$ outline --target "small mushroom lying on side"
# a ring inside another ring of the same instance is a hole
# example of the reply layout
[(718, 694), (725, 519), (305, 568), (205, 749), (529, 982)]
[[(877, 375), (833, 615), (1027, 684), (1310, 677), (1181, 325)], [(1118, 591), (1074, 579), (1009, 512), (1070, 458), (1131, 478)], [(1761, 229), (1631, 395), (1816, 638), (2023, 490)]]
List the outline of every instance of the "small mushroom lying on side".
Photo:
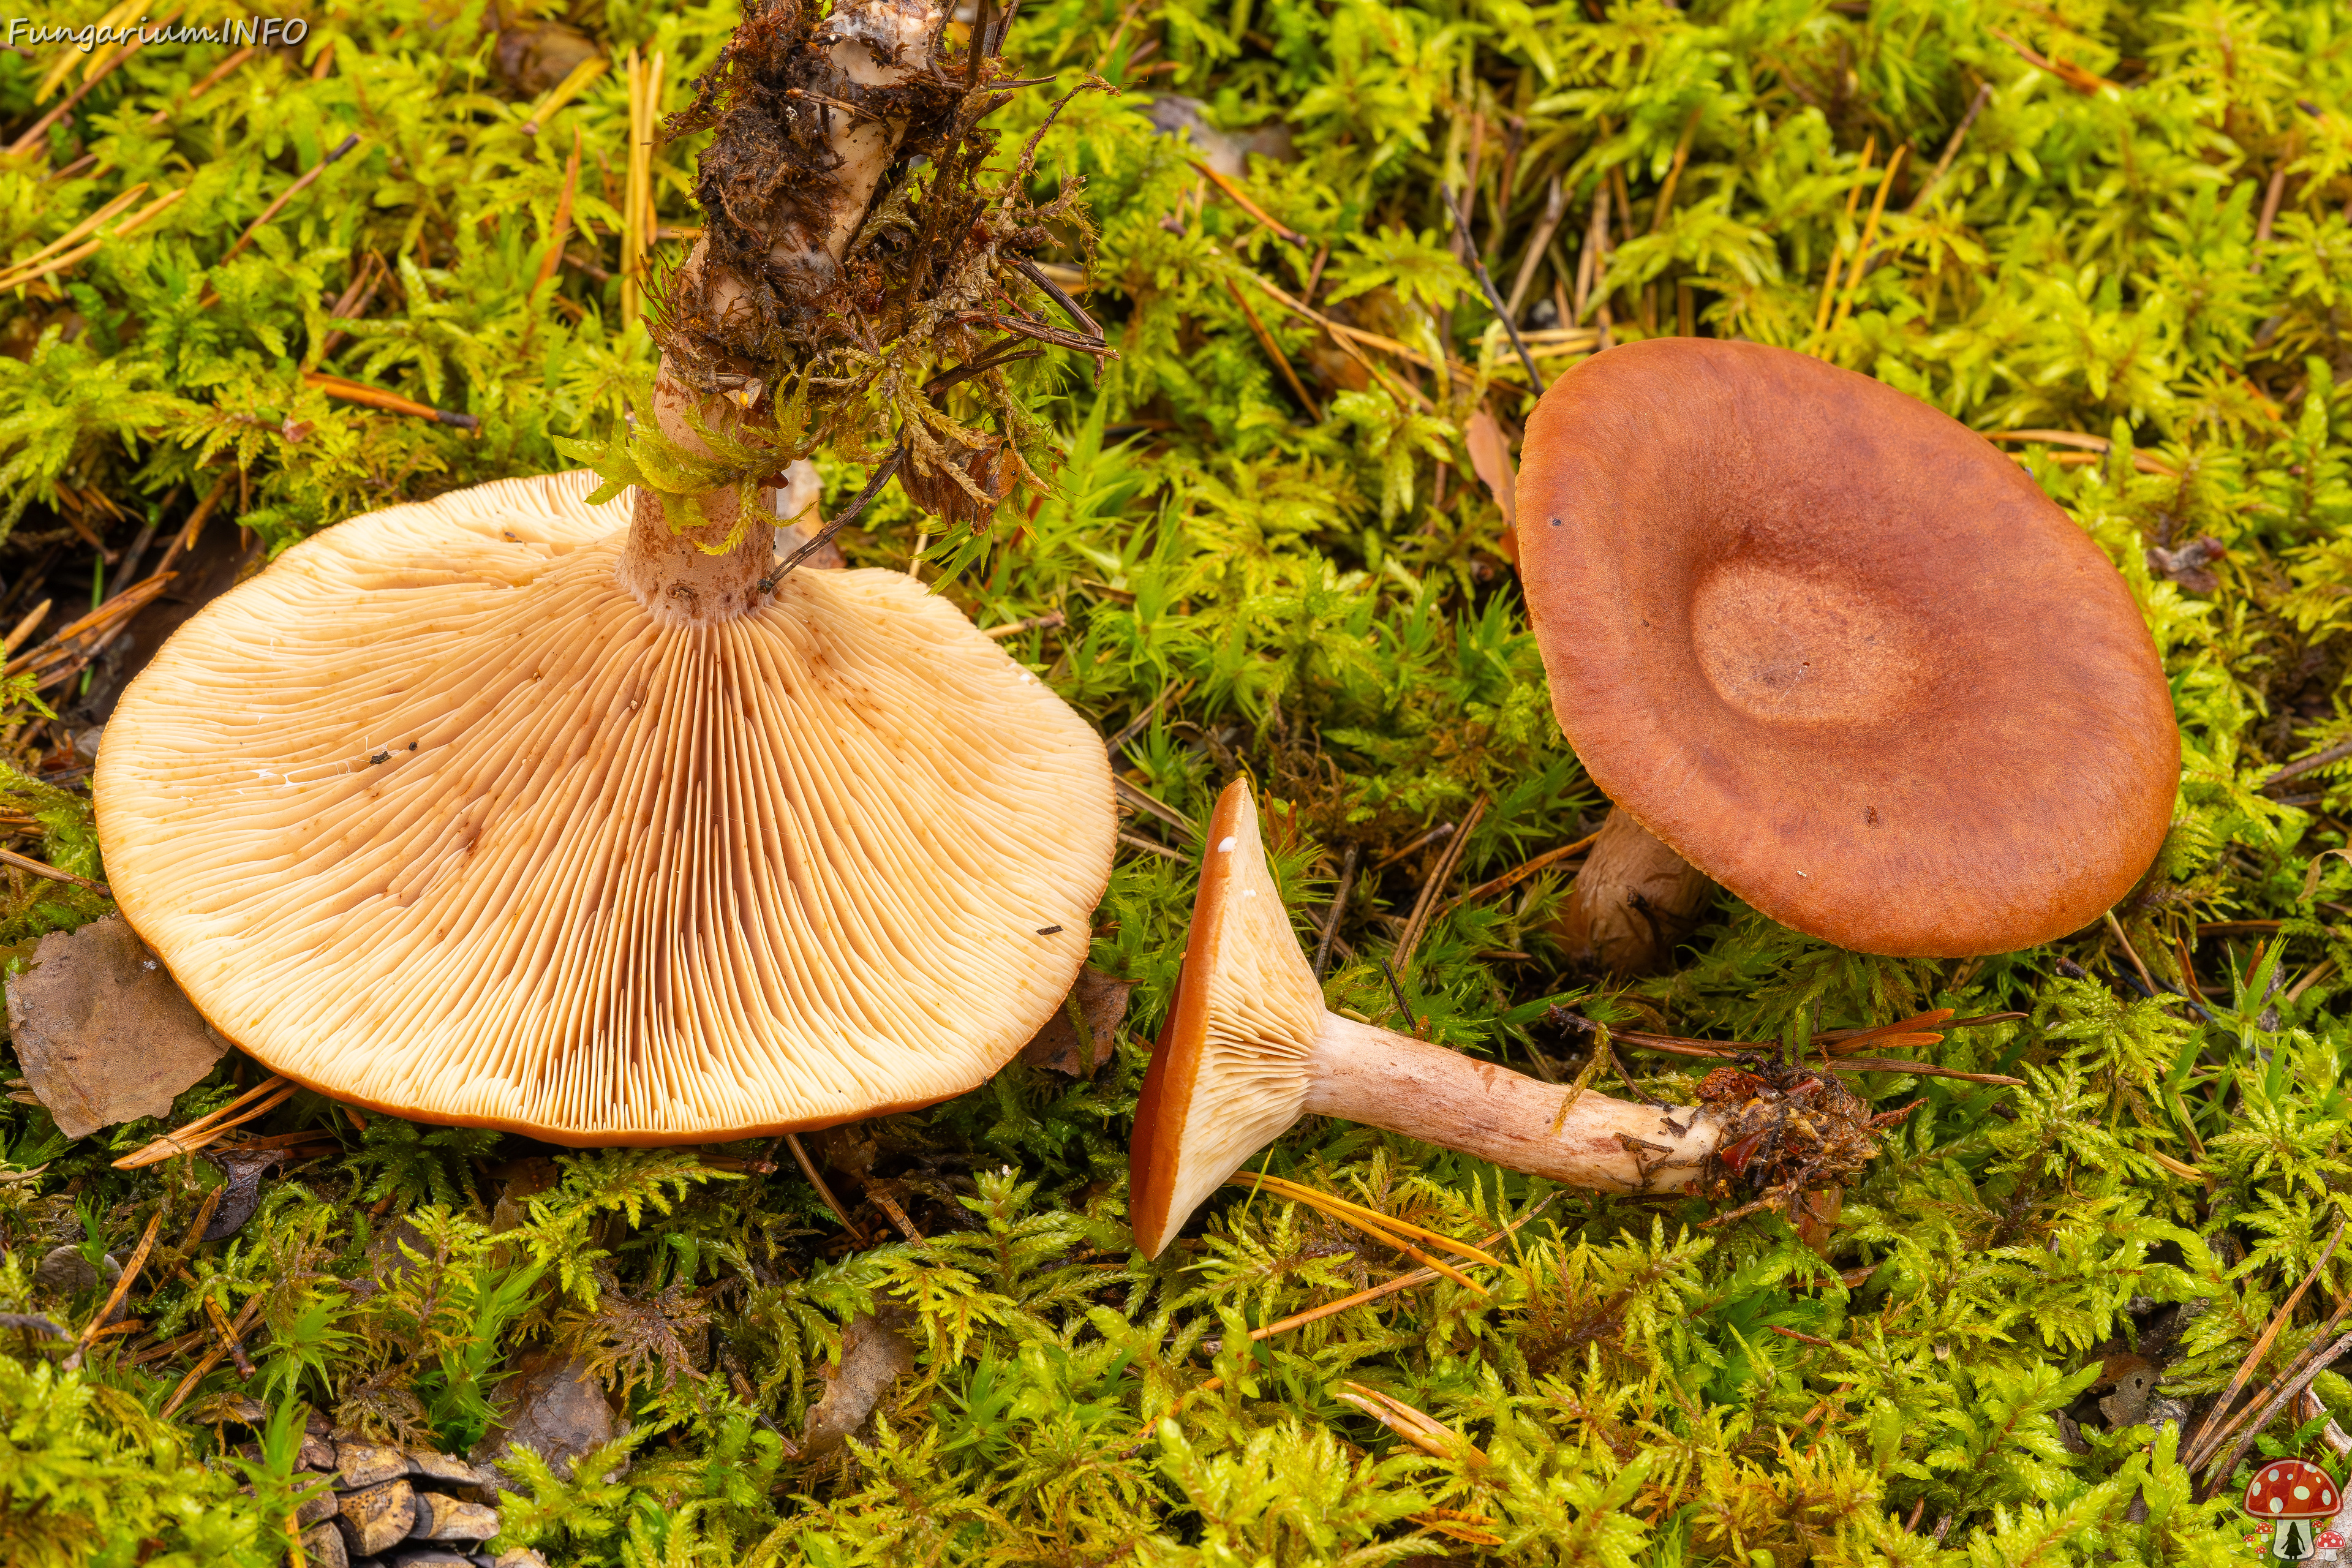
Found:
[(1139, 1100), (1130, 1155), (1130, 1218), (1139, 1248), (1155, 1258), (1205, 1198), (1305, 1113), (1327, 1115), (1379, 1127), (1573, 1185), (1620, 1193), (1751, 1191), (1788, 1195), (1843, 1184), (1874, 1154), (1876, 1118), (1836, 1079), (1801, 1068), (1759, 1072), (1721, 1068), (1703, 1083), (1699, 1107), (1639, 1105), (1539, 1080), (1330, 1011), (1297, 941), (1268, 868), (1247, 783), (1234, 780), (1214, 810), (1182, 973)]
[(2179, 740), (2164, 669), (2129, 589), (2100, 548), (2006, 456), (1946, 415), (1881, 383), (1793, 352), (1680, 337), (1629, 344), (1585, 361), (1553, 384), (1530, 418), (1517, 495), (1520, 573), (1559, 725), (1614, 809), (1571, 891), (1559, 932), (1572, 955), (1621, 973), (1660, 967), (1704, 906), (1710, 877), (1772, 920), (1845, 948), (1888, 955), (1956, 957), (2011, 952), (2081, 930), (2127, 893), (2153, 861), (2168, 832), (2180, 770)]

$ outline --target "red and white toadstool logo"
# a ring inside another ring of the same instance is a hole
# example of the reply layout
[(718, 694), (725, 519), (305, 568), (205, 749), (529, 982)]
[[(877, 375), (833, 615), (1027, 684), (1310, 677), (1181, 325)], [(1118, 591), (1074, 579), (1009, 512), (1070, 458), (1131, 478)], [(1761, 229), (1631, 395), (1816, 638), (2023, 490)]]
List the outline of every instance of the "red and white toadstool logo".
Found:
[(2310, 1559), (2316, 1550), (2311, 1521), (2334, 1516), (2338, 1501), (2336, 1483), (2317, 1467), (2298, 1459), (2281, 1459), (2263, 1467), (2252, 1479), (2242, 1504), (2245, 1510), (2261, 1520), (2277, 1522), (2272, 1543), (2272, 1554), (2289, 1563)]

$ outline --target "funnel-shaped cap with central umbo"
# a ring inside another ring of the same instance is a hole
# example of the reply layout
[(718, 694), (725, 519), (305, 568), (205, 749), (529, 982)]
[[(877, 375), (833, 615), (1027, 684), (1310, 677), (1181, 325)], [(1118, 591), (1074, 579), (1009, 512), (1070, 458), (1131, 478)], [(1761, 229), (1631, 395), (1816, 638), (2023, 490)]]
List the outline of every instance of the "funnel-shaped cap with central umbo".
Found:
[(2129, 891), (2162, 847), (2177, 787), (2180, 752), (2166, 677), (2129, 589), (2102, 552), (2006, 455), (1938, 411), (1883, 384), (1795, 353), (1745, 343), (1673, 338), (1626, 345), (1583, 362), (1549, 388), (1529, 423), (1517, 497), (1521, 573), (1559, 721), (1597, 784), (1656, 838), (1773, 920), (1851, 949), (1882, 954), (1957, 956), (2012, 951), (2080, 930)]

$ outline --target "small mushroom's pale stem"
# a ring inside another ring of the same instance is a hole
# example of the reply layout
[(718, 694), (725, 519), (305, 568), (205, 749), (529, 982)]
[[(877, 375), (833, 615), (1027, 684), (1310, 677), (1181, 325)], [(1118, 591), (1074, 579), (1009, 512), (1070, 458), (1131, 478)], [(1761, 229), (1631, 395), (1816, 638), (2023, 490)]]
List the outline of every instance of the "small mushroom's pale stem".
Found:
[(1666, 966), (1675, 945), (1694, 929), (1712, 891), (1708, 879), (1645, 829), (1622, 808), (1612, 808), (1570, 890), (1569, 900), (1554, 928), (1570, 961), (1624, 974), (1646, 973)]
[(1622, 1194), (1679, 1190), (1697, 1181), (1720, 1139), (1720, 1122), (1712, 1109), (1633, 1105), (1586, 1089), (1562, 1109), (1572, 1091), (1378, 1026), (1328, 1014), (1313, 1048), (1305, 1110), (1376, 1127), (1478, 1156), (1500, 1166), (1587, 1188)]
[[(764, 600), (760, 585), (774, 563), (775, 518), (753, 510), (733, 549), (716, 555), (698, 546), (726, 539), (736, 525), (739, 501), (731, 486), (694, 497), (695, 517), (675, 520), (662, 498), (642, 489), (636, 496), (631, 531), (617, 569), (620, 582), (659, 619), (675, 624), (712, 624), (751, 612)], [(830, 284), (847, 247), (866, 219), (877, 186), (894, 159), (906, 126), (899, 121), (829, 108), (835, 167), (829, 172), (834, 197), (821, 233), (793, 224), (773, 237), (769, 264), (785, 276), (799, 272), (814, 290)], [(929, 71), (940, 14), (935, 0), (842, 0), (818, 35), (838, 83), (867, 88), (897, 86)], [(728, 428), (741, 412), (723, 396), (701, 395), (674, 375), (666, 358), (655, 384), (652, 414), (665, 437), (699, 457), (711, 455), (688, 418), (690, 408), (707, 428)], [(745, 288), (730, 272), (714, 272), (709, 303), (722, 317), (733, 310)], [(698, 241), (680, 272), (698, 275), (708, 263), (708, 237)]]

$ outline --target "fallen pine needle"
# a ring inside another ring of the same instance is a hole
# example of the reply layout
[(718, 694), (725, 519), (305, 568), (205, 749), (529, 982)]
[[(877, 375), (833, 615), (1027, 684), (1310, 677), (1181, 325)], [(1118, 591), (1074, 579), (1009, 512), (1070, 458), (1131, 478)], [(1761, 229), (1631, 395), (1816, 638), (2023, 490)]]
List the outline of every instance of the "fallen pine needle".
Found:
[(1292, 245), (1303, 247), (1307, 243), (1305, 237), (1276, 220), (1257, 205), (1231, 180), (1196, 159), (1190, 164), (1195, 171), (1214, 184), (1219, 191), (1254, 219), (1264, 226), (1277, 237)]
[(1161, 857), (1180, 861), (1186, 858), (1182, 852), (1135, 834), (1122, 830), (1118, 833), (1118, 841), (1131, 847)]
[(1487, 1457), (1465, 1437), (1423, 1412), (1387, 1394), (1360, 1383), (1347, 1381), (1333, 1396), (1361, 1410), (1424, 1453), (1438, 1458), (1471, 1458), (1484, 1463)]
[[(158, 1413), (158, 1418), (167, 1420), (181, 1407), (203, 1378), (226, 1357), (223, 1350), (215, 1344), (190, 1371)], [(241, 1334), (248, 1326), (269, 1292), (257, 1290), (246, 1303), (233, 1325), (234, 1331)]]
[(867, 1246), (867, 1239), (816, 1170), (803, 1145), (795, 1134), (786, 1132), (784, 1138), (803, 1174), (828, 1207), (837, 1217), (855, 1244), (861, 1247)]
[(64, 1361), (63, 1369), (70, 1373), (80, 1366), (84, 1351), (124, 1299), (143, 1266), (152, 1249), (163, 1218), (161, 1207), (152, 1217), (141, 1240), (102, 1306), (84, 1327), (74, 1349)]
[(2225, 1415), (2245, 1386), (2251, 1376), (2311, 1285), (2319, 1279), (2344, 1237), (2347, 1223), (2340, 1220), (2324, 1248), (2309, 1271), (2271, 1319), (2244, 1358), (2219, 1400), (2214, 1403), (2195, 1434), (2185, 1434), (2181, 1447), (2185, 1467), (2192, 1472), (2203, 1467), (2228, 1435)]
[(446, 426), (478, 433), (480, 419), (474, 416), (438, 409), (391, 392), (320, 372), (304, 372), (304, 383), (330, 397), (386, 411), (431, 419)]
[(1597, 832), (1538, 855), (1517, 868), (1474, 888), (1448, 901), (1438, 912), (1443, 915), (1463, 905), (1479, 900), (1503, 891), (1561, 860), (1590, 849), (1601, 835)]
[(1356, 1203), (1286, 1179), (1259, 1173), (1244, 1172), (1231, 1180), (1235, 1183), (1246, 1181), (1276, 1195), (1288, 1197), (1323, 1210), (1336, 1217), (1365, 1220), (1384, 1228), (1421, 1238), (1479, 1263), (1500, 1268), (1500, 1261), (1477, 1246), (1464, 1243), (1437, 1231), (1391, 1216)]
[[(1402, 1291), (1432, 1283), (1441, 1276), (1433, 1269), (1423, 1266), (1331, 1302), (1291, 1315), (1248, 1333), (1247, 1338), (1253, 1343)], [(1553, 1198), (1547, 1196), (1525, 1214), (1481, 1239), (1481, 1248), (1509, 1237), (1549, 1207)], [(1223, 1378), (1212, 1376), (1181, 1394), (1171, 1410), (1195, 1396), (1213, 1392), (1223, 1386)], [(1130, 1447), (1139, 1445), (1149, 1437), (1153, 1427), (1148, 1425)], [(1222, 1342), (1208, 1342), (1205, 1347), (1213, 1355), (1222, 1350)]]
[[(274, 1076), (216, 1110), (170, 1133), (163, 1134), (139, 1150), (112, 1163), (115, 1169), (136, 1169), (205, 1147), (227, 1130), (260, 1116), (290, 1098), (299, 1087), (283, 1077)], [(262, 1101), (242, 1114), (231, 1115), (257, 1100)]]
[[(1990, 441), (2062, 446), (2079, 448), (2085, 452), (2104, 455), (2112, 450), (2112, 444), (2107, 438), (2080, 432), (2049, 429), (2024, 429), (2007, 431), (1979, 432)], [(2169, 479), (2179, 479), (2179, 471), (2147, 453), (2134, 451), (2135, 471)], [(2059, 456), (2056, 460), (2066, 466), (2084, 465), (2097, 459)]]
[(111, 898), (110, 890), (107, 885), (60, 869), (11, 849), (0, 847), (0, 862), (51, 879), (79, 886), (99, 893), (101, 897)]
[(986, 629), (982, 634), (991, 639), (1001, 640), (1030, 631), (1059, 628), (1066, 623), (1064, 611), (1056, 610), (1045, 615), (1028, 618)]

